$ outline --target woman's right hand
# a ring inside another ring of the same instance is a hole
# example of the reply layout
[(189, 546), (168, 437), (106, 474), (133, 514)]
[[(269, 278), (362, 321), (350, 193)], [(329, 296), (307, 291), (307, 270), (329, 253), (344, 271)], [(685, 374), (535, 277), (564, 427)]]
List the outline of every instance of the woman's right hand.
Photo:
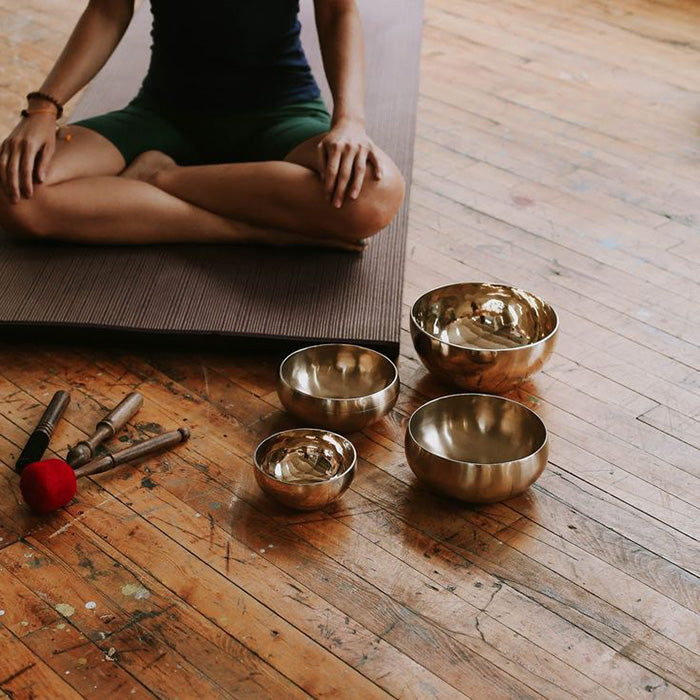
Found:
[(34, 188), (34, 180), (40, 183), (45, 180), (47, 169), (55, 150), (56, 140), (56, 116), (49, 113), (36, 113), (22, 119), (0, 146), (0, 183), (13, 203), (17, 203), (21, 196), (32, 197)]

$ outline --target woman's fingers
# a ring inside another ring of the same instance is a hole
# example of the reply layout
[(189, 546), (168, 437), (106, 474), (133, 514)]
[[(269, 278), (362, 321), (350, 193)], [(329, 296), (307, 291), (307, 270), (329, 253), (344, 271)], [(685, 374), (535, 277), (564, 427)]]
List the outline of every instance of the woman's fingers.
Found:
[(38, 181), (42, 183), (45, 181), (49, 165), (53, 156), (55, 149), (55, 144), (48, 142), (44, 144), (44, 145), (39, 154), (36, 165), (37, 175)]
[(9, 187), (9, 198), (15, 203), (19, 201), (19, 165), (22, 152), (21, 147), (16, 144), (13, 147), (7, 166), (7, 176)]
[(340, 208), (342, 206), (348, 186), (353, 175), (353, 171), (356, 157), (358, 151), (357, 147), (348, 146), (343, 150), (341, 163), (337, 180), (333, 203), (336, 208)]
[(327, 160), (325, 169), (324, 188), (326, 199), (331, 201), (335, 188), (341, 161), (342, 153), (340, 147), (336, 142), (328, 146), (330, 152), (326, 154)]
[(372, 165), (376, 180), (381, 180), (383, 174), (383, 170), (382, 166), (381, 159), (375, 148), (372, 148), (369, 153), (368, 158)]
[(357, 199), (361, 191), (365, 177), (366, 171), (366, 165), (368, 156), (368, 152), (366, 148), (360, 148), (357, 154), (354, 165), (354, 171), (352, 183), (350, 190), (350, 198), (354, 200)]
[(318, 171), (320, 174), (322, 180), (324, 180), (326, 171), (327, 163), (327, 158), (325, 142), (322, 139), (318, 144), (317, 148), (318, 162)]
[(33, 179), (34, 169), (37, 153), (36, 147), (30, 143), (26, 143), (22, 151), (19, 169), (19, 175), (20, 189), (21, 193), (28, 197), (33, 196)]
[(9, 186), (7, 176), (7, 168), (9, 157), (9, 146), (7, 141), (4, 141), (0, 147), (0, 184), (9, 197)]

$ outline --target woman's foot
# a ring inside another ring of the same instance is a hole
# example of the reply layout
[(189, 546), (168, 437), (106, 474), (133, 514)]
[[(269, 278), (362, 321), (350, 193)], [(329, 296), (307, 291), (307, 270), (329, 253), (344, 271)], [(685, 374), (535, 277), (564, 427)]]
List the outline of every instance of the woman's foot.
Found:
[(178, 167), (177, 164), (171, 157), (160, 151), (154, 150), (150, 150), (142, 153), (134, 159), (130, 165), (124, 169), (120, 175), (124, 177), (142, 181), (152, 184), (155, 178), (158, 173)]

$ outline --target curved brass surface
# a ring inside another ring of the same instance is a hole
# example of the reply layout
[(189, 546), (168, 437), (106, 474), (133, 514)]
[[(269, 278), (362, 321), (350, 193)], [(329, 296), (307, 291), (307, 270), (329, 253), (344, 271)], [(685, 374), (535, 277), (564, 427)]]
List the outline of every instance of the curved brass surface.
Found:
[(324, 344), (304, 348), (289, 355), (280, 365), (277, 388), (279, 398), (286, 410), (299, 419), (311, 425), (341, 432), (357, 431), (378, 420), (391, 410), (395, 404), (399, 393), (399, 380), (396, 365), (381, 353), (359, 346), (348, 344)]
[(356, 467), (356, 451), (351, 442), (342, 436), (328, 431), (310, 428), (281, 431), (270, 436), (258, 445), (254, 454), (255, 476), (259, 485), (264, 492), (287, 507), (302, 510), (313, 510), (322, 508), (341, 497), (353, 480)]
[(543, 300), (526, 291), (505, 285), (482, 283), (462, 283), (444, 286), (430, 291), (418, 298), (412, 306), (410, 322), (412, 339), (416, 350), (423, 364), (438, 377), (470, 391), (482, 391), (490, 393), (506, 393), (542, 367), (553, 351), (558, 331), (558, 317), (553, 308)]
[(474, 503), (492, 503), (512, 497), (527, 489), (540, 475), (546, 466), (548, 457), (548, 437), (545, 425), (535, 413), (520, 403), (501, 397), (485, 394), (457, 394), (436, 399), (425, 404), (414, 412), (408, 422), (405, 437), (405, 447), (408, 464), (419, 480), (432, 490), (446, 496)]

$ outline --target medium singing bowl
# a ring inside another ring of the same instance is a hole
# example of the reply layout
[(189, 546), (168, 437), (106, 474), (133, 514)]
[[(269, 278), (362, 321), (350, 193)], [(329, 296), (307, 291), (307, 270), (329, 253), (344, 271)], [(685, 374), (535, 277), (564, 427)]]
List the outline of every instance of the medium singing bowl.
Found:
[(410, 324), (413, 343), (421, 360), (428, 370), (439, 378), (467, 390), (491, 393), (506, 393), (542, 367), (553, 351), (558, 331), (558, 317), (553, 308), (546, 302), (529, 292), (505, 285), (482, 283), (462, 283), (439, 287), (424, 294), (413, 303)]
[(301, 510), (312, 510), (321, 509), (340, 498), (350, 485), (354, 477), (357, 459), (355, 449), (351, 442), (342, 436), (328, 431), (316, 429), (292, 429), (273, 434), (259, 444), (254, 454), (255, 476), (260, 488), (273, 499), (290, 508)]
[(308, 424), (340, 432), (350, 432), (357, 431), (378, 420), (390, 411), (396, 403), (399, 391), (399, 380), (397, 366), (381, 353), (359, 346), (347, 344), (324, 344), (304, 348), (289, 355), (280, 365), (277, 387), (279, 398), (288, 412)]
[(492, 503), (507, 499), (524, 491), (538, 478), (546, 466), (548, 457), (548, 437), (545, 425), (535, 413), (520, 403), (502, 397), (486, 394), (457, 394), (436, 399), (425, 404), (415, 411), (409, 420), (405, 436), (405, 448), (408, 464), (418, 479), (431, 490), (443, 495), (472, 503)]

